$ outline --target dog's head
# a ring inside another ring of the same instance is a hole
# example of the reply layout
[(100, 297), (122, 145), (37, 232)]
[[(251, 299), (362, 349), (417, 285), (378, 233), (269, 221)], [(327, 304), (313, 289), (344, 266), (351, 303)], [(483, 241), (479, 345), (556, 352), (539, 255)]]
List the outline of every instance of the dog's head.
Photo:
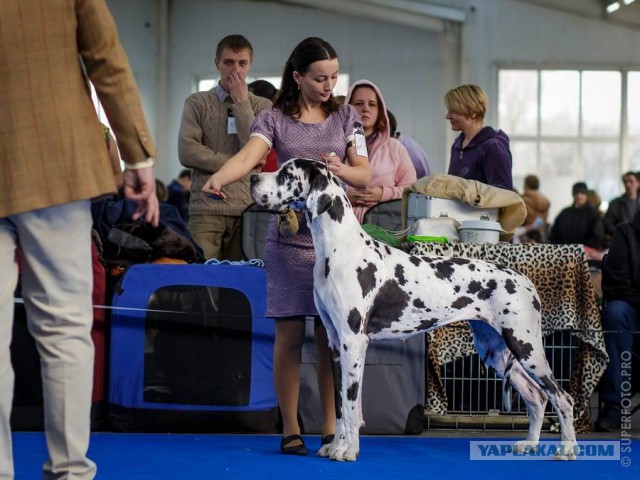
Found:
[(290, 207), (300, 210), (306, 208), (312, 218), (325, 212), (339, 203), (340, 209), (344, 209), (344, 200), (336, 197), (334, 186), (338, 187), (338, 191), (343, 192), (338, 182), (324, 163), (308, 159), (297, 158), (286, 161), (276, 172), (255, 174), (251, 176), (251, 195), (254, 201), (259, 207), (276, 212), (281, 212)]

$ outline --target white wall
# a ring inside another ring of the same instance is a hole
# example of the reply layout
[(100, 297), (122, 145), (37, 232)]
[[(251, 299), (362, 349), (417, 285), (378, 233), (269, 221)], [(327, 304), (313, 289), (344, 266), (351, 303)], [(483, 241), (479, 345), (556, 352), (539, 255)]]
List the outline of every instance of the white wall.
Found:
[[(564, 68), (640, 67), (640, 29), (616, 24), (601, 18), (562, 12), (513, 0), (486, 0), (479, 2), (468, 0), (457, 0), (448, 2), (466, 10), (468, 15), (463, 31), (463, 58), (462, 83), (473, 82), (483, 86), (495, 101), (487, 116), (487, 123), (497, 127), (497, 73), (498, 67), (527, 65), (539, 67)], [(554, 219), (561, 209), (572, 203), (571, 184), (579, 178), (541, 178), (541, 191), (552, 200), (550, 219)], [(522, 184), (513, 186), (522, 190)], [(620, 182), (620, 192), (624, 191)]]
[[(520, 65), (554, 67), (640, 66), (640, 30), (611, 23), (592, 14), (586, 17), (516, 0), (440, 0), (436, 3), (465, 9), (468, 18), (458, 34), (457, 25), (449, 25), (444, 34), (403, 26), (340, 16), (332, 13), (264, 1), (174, 0), (107, 0), (118, 25), (122, 41), (128, 53), (143, 95), (143, 103), (160, 150), (158, 176), (168, 182), (181, 168), (177, 159), (176, 139), (183, 102), (192, 89), (195, 77), (215, 73), (213, 57), (218, 40), (229, 33), (241, 33), (249, 38), (255, 49), (254, 74), (279, 75), (290, 51), (304, 37), (314, 35), (327, 39), (338, 51), (342, 72), (350, 73), (351, 79), (368, 78), (380, 86), (389, 107), (397, 116), (400, 129), (424, 146), (437, 173), (446, 171), (450, 146), (453, 136), (444, 117), (443, 95), (456, 84), (472, 82), (482, 85), (494, 102), (487, 115), (487, 123), (497, 127), (497, 70), (499, 66)], [(166, 96), (158, 86), (158, 6), (164, 3), (172, 4), (170, 20), (168, 90)], [(570, 185), (554, 185), (552, 179), (543, 179), (543, 190), (567, 191), (566, 203), (570, 201)], [(595, 13), (597, 0), (581, 0), (590, 3)], [(160, 122), (157, 112), (165, 112)]]

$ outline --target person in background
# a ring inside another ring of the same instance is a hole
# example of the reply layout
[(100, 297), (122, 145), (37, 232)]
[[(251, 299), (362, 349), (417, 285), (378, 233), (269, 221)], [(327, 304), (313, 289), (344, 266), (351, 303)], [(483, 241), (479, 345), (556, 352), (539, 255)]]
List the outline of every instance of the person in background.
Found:
[(597, 191), (592, 189), (589, 189), (587, 193), (587, 203), (593, 207), (602, 215), (603, 215), (600, 209), (602, 202), (601, 198)]
[(488, 106), (488, 97), (481, 87), (471, 84), (458, 86), (445, 94), (444, 100), (447, 110), (446, 118), (450, 123), (453, 131), (461, 132), (452, 145), (449, 168), (447, 173), (471, 180), (476, 180), (494, 186), (506, 189), (513, 190), (512, 170), (512, 156), (510, 151), (509, 138), (502, 130), (496, 130), (489, 126), (484, 126), (484, 119)]
[(574, 201), (572, 205), (562, 210), (555, 220), (551, 229), (549, 237), (549, 242), (555, 244), (581, 244), (590, 249), (601, 251), (603, 247), (604, 235), (604, 229), (603, 220), (598, 210), (588, 203), (588, 189), (586, 183), (582, 182), (576, 182), (572, 188), (572, 193)]
[(242, 213), (252, 202), (249, 193), (249, 179), (251, 174), (260, 172), (260, 164), (227, 187), (228, 197), (224, 199), (205, 195), (202, 188), (208, 178), (245, 145), (256, 113), (271, 106), (270, 100), (255, 95), (249, 92), (246, 79), (253, 61), (253, 48), (249, 41), (241, 35), (229, 35), (220, 40), (216, 50), (215, 65), (220, 74), (219, 82), (212, 90), (192, 94), (185, 101), (178, 138), (178, 153), (180, 164), (192, 170), (192, 185), (190, 199), (188, 228), (194, 239), (202, 248), (207, 259), (242, 260)]
[(175, 206), (180, 214), (181, 218), (186, 222), (188, 221), (189, 213), (188, 211), (191, 186), (192, 182), (190, 169), (182, 169), (177, 178), (173, 180), (167, 187), (168, 195), (166, 202), (167, 203)]
[[(604, 307), (602, 313), (602, 326), (606, 348), (609, 355), (609, 364), (600, 381), (599, 394), (603, 407), (595, 423), (595, 430), (600, 431), (619, 431), (621, 426), (622, 388), (625, 381), (631, 379), (630, 396), (634, 385), (637, 391), (639, 372), (633, 370), (633, 365), (640, 357), (640, 343), (634, 337), (634, 333), (640, 332), (640, 212), (637, 212), (631, 222), (623, 222), (614, 229), (613, 240), (602, 265), (602, 288), (604, 300)], [(624, 371), (628, 376), (623, 376)]]
[(550, 200), (539, 191), (540, 181), (536, 175), (527, 175), (524, 180), (524, 191), (521, 196), (526, 205), (527, 211), (527, 215), (522, 226), (525, 230), (525, 234), (528, 240), (540, 243), (546, 241), (548, 224), (548, 214), (550, 206)]
[(168, 198), (168, 192), (165, 183), (158, 179), (156, 179), (156, 195), (160, 203), (165, 203)]
[(258, 79), (248, 84), (248, 88), (251, 93), (260, 97), (265, 98), (271, 101), (271, 102), (275, 101), (278, 91), (273, 84), (267, 81), (262, 79)]
[(384, 201), (401, 198), (405, 186), (409, 186), (416, 181), (416, 171), (405, 147), (397, 139), (390, 137), (389, 122), (383, 96), (378, 87), (368, 80), (359, 80), (352, 85), (346, 97), (346, 103), (353, 105), (361, 118), (367, 145), (371, 175), (371, 181), (367, 187), (348, 187), (347, 196), (351, 202), (356, 216), (361, 223), (367, 210), (378, 203)]
[(138, 204), (133, 219), (141, 218), (158, 227), (159, 206), (155, 193), (153, 167), (156, 150), (143, 113), (139, 92), (112, 18), (104, 0), (21, 0), (3, 2), (0, 25), (0, 118), (13, 120), (0, 127), (0, 186), (0, 479), (14, 479), (10, 422), (14, 386), (14, 373), (11, 363), (10, 348), (14, 310), (13, 294), (18, 281), (17, 246), (22, 251), (21, 283), (29, 330), (36, 342), (41, 361), (46, 446), (49, 455), (42, 469), (44, 479), (93, 479), (98, 468), (88, 457), (94, 352), (91, 331), (93, 322), (92, 301), (93, 278), (91, 244), (91, 199), (117, 192), (116, 172), (105, 146), (105, 135), (88, 93), (82, 70), (86, 71), (106, 112), (126, 168), (123, 173), (124, 195)]
[[(282, 77), (281, 92), (273, 107), (257, 114), (248, 143), (207, 181), (203, 188), (204, 193), (226, 196), (225, 187), (256, 167), (271, 147), (276, 150), (279, 164), (297, 156), (326, 162), (328, 169), (349, 186), (364, 187), (370, 183), (370, 173), (360, 119), (351, 105), (337, 105), (332, 94), (337, 81), (339, 68), (337, 54), (329, 43), (319, 37), (308, 37), (297, 45), (286, 62)], [(313, 273), (315, 254), (309, 227), (304, 216), (297, 214), (298, 230), (285, 235), (279, 233), (277, 216), (273, 217), (268, 229), (265, 248), (265, 264), (267, 275), (267, 305), (266, 316), (275, 318), (274, 381), (283, 423), (283, 436), (280, 447), (283, 454), (306, 455), (308, 450), (301, 436), (297, 415), (300, 384), (300, 367), (307, 315), (315, 317), (315, 338), (318, 351), (317, 364), (319, 390), (323, 413), (322, 445), (333, 442), (336, 418), (334, 385), (326, 331), (319, 318), (315, 307), (313, 291)]]
[(611, 201), (605, 214), (604, 221), (606, 240), (606, 244), (609, 244), (616, 226), (622, 223), (627, 223), (631, 221), (636, 213), (640, 210), (640, 198), (637, 191), (640, 187), (640, 181), (635, 172), (628, 171), (621, 176), (624, 187), (624, 193)]
[[(273, 102), (278, 94), (278, 91), (273, 84), (265, 80), (258, 79), (248, 85), (249, 91), (255, 95), (268, 99)], [(263, 172), (272, 172), (278, 169), (277, 160), (277, 156), (274, 149), (270, 149), (261, 170)]]
[(425, 151), (416, 141), (397, 130), (397, 122), (395, 116), (387, 108), (387, 114), (389, 121), (390, 134), (392, 138), (396, 138), (407, 150), (414, 166), (417, 178), (421, 178), (432, 174), (427, 155)]

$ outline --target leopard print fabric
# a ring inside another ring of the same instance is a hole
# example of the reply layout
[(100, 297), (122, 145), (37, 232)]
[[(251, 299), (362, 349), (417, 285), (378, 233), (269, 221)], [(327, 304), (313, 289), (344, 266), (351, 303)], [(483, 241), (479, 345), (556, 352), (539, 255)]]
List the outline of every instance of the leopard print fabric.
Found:
[[(411, 249), (410, 254), (418, 256), (449, 256), (481, 259), (507, 266), (529, 277), (536, 287), (542, 303), (542, 326), (545, 336), (557, 330), (567, 330), (578, 339), (573, 371), (569, 393), (574, 397), (574, 422), (577, 433), (588, 433), (591, 429), (589, 401), (608, 362), (600, 320), (600, 312), (585, 253), (581, 245), (520, 244), (516, 245), (506, 243), (490, 244), (476, 244), (452, 242), (447, 244), (427, 243), (417, 243)], [(465, 321), (452, 328), (439, 329), (428, 334), (426, 411), (438, 414), (447, 414), (447, 399), (440, 371), (441, 365), (475, 353), (471, 331)]]

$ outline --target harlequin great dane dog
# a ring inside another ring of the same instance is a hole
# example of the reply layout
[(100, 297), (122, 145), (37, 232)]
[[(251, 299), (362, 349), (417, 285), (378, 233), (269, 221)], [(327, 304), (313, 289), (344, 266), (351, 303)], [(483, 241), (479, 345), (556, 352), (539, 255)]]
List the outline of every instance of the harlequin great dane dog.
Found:
[(530, 421), (527, 439), (513, 446), (520, 452), (537, 447), (547, 400), (551, 401), (560, 421), (562, 446), (555, 458), (574, 459), (576, 442), (573, 421), (573, 400), (556, 381), (546, 359), (542, 341), (540, 301), (534, 286), (528, 278), (511, 269), (484, 261), (459, 258), (412, 256), (375, 240), (363, 231), (339, 181), (323, 163), (305, 159), (292, 159), (283, 164), (277, 172), (256, 174), (251, 177), (251, 194), (257, 205), (278, 213), (289, 207), (306, 210), (316, 255), (314, 271), (314, 297), (317, 309), (328, 334), (336, 388), (336, 433), (334, 441), (319, 450), (318, 455), (338, 460), (355, 460), (359, 453), (359, 428), (363, 423), (361, 401), (363, 373), (369, 340), (402, 338), (441, 327), (460, 320), (469, 320), (473, 332), (475, 348), (485, 363), (496, 370), (506, 388), (503, 395), (505, 409), (510, 409), (509, 383), (527, 404)]

